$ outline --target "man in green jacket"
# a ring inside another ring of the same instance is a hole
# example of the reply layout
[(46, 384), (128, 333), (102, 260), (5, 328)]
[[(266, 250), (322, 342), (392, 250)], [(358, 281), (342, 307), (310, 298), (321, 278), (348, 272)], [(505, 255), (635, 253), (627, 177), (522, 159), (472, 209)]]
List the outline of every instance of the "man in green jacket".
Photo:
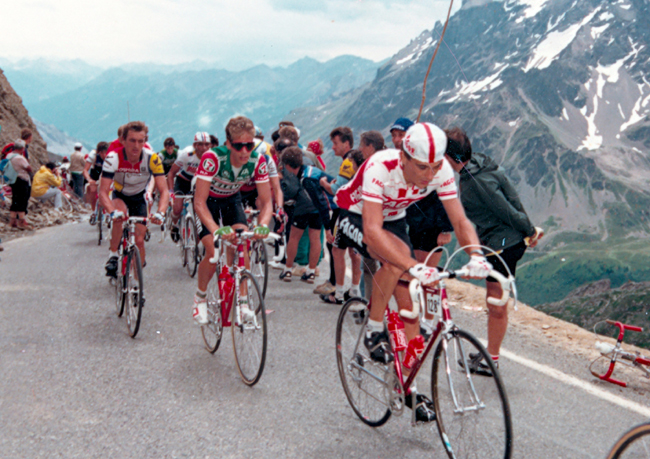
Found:
[[(472, 153), (470, 141), (462, 129), (455, 127), (446, 131), (448, 139), (446, 156), (455, 172), (461, 175), (459, 185), (461, 201), (467, 216), (474, 224), (481, 243), (494, 251), (486, 257), (495, 270), (506, 276), (515, 274), (516, 264), (522, 257), (527, 247), (534, 247), (544, 234), (542, 229), (534, 227), (526, 213), (513, 186), (501, 168), (489, 157), (481, 153)], [(488, 342), (487, 349), (498, 368), (498, 363), (500, 347), (506, 333), (508, 321), (507, 306), (497, 306), (487, 303), (488, 315)], [(494, 278), (488, 277), (486, 283), (487, 297), (501, 298), (502, 294), (501, 286)], [(478, 361), (473, 363), (478, 373), (491, 376), (487, 366)], [(496, 257), (495, 253), (502, 258), (506, 266)]]

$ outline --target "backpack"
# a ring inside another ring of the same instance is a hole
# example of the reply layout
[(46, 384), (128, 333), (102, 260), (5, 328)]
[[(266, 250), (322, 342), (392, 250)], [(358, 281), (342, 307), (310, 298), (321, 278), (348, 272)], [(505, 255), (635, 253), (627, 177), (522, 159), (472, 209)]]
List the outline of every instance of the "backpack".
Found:
[(0, 175), (3, 179), (6, 184), (10, 185), (14, 184), (18, 175), (10, 160), (18, 154), (14, 153), (8, 155), (5, 159), (0, 160)]

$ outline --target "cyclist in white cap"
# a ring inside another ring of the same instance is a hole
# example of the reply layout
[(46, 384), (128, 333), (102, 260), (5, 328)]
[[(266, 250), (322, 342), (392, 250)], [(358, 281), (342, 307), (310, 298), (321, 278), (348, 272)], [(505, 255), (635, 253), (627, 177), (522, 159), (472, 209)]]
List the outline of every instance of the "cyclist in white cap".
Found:
[[(464, 246), (479, 243), (474, 227), (467, 218), (458, 197), (453, 171), (444, 157), (447, 141), (445, 133), (438, 127), (429, 123), (418, 123), (409, 128), (404, 138), (401, 150), (391, 149), (378, 152), (366, 160), (349, 183), (342, 187), (336, 194), (336, 202), (342, 210), (336, 232), (334, 245), (340, 248), (352, 247), (365, 256), (370, 256), (382, 262), (382, 267), (375, 273), (370, 313), (364, 343), (369, 350), (372, 358), (386, 363), (393, 359), (388, 343), (388, 336), (384, 328), (384, 314), (390, 297), (394, 295), (400, 309), (412, 309), (407, 284), (397, 282), (403, 277), (410, 279), (416, 277), (424, 284), (431, 284), (439, 279), (437, 270), (416, 261), (407, 233), (405, 216), (407, 207), (436, 190), (456, 232), (459, 243)], [(472, 278), (486, 278), (492, 268), (480, 250), (469, 248), (468, 252), (471, 258), (466, 266)], [(429, 422), (436, 419), (432, 403), (423, 394), (417, 394), (416, 419), (422, 422)], [(419, 320), (404, 319), (406, 336), (409, 341), (420, 332)]]
[(203, 153), (209, 150), (211, 145), (210, 134), (206, 132), (197, 132), (194, 137), (193, 148), (186, 148), (179, 152), (176, 160), (167, 174), (168, 189), (173, 190), (171, 197), (173, 202), (172, 207), (172, 226), (170, 234), (173, 241), (177, 242), (179, 238), (179, 233), (178, 222), (183, 206), (183, 200), (175, 197), (176, 194), (183, 195), (191, 194), (192, 190), (192, 181), (197, 170)]

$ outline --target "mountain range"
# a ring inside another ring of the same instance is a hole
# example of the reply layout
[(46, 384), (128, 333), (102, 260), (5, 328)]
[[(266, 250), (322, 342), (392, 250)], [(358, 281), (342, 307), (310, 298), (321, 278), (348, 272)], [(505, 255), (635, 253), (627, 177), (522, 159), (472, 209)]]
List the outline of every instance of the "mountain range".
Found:
[[(421, 119), (446, 127), (457, 125), (466, 129), (475, 150), (489, 154), (507, 171), (534, 223), (548, 231), (538, 250), (528, 251), (517, 273), (522, 300), (534, 305), (558, 301), (582, 284), (609, 277), (614, 289), (629, 281), (645, 281), (650, 273), (649, 225), (650, 195), (650, 118), (650, 6), (647, 0), (466, 0), (450, 21), (426, 86), (426, 101)], [(87, 142), (114, 138), (116, 127), (129, 119), (145, 119), (153, 127), (153, 144), (158, 146), (166, 135), (180, 136), (179, 144), (189, 143), (195, 130), (222, 132), (226, 119), (236, 113), (248, 115), (268, 133), (282, 119), (291, 119), (302, 131), (302, 139), (327, 138), (333, 126), (350, 125), (356, 134), (371, 129), (381, 130), (388, 139), (391, 123), (400, 116), (417, 117), (426, 70), (444, 27), (437, 22), (383, 64), (346, 56), (322, 64), (307, 57), (284, 69), (258, 66), (239, 73), (208, 68), (164, 70), (149, 67), (107, 69), (94, 75), (94, 69), (79, 70), (77, 87), (62, 92), (46, 91), (48, 97), (25, 96), (31, 115)], [(330, 151), (325, 156), (330, 169), (338, 165)]]

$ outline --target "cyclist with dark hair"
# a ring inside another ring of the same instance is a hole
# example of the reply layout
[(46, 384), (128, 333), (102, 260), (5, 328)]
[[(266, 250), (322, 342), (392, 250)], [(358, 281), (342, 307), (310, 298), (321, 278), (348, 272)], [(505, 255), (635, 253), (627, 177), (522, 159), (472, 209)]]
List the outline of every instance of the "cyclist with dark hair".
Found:
[[(98, 197), (98, 185), (101, 175), (104, 161), (108, 153), (109, 144), (103, 141), (98, 143), (95, 149), (91, 151), (86, 159), (85, 165), (83, 173), (84, 177), (87, 181), (86, 188), (86, 202), (90, 204), (93, 211), (95, 211)], [(90, 217), (89, 223), (93, 226), (96, 222), (96, 217), (95, 212), (93, 212)]]
[(161, 158), (164, 170), (165, 175), (168, 174), (172, 166), (175, 162), (178, 156), (179, 149), (172, 137), (169, 137), (164, 140), (164, 147), (158, 154)]

